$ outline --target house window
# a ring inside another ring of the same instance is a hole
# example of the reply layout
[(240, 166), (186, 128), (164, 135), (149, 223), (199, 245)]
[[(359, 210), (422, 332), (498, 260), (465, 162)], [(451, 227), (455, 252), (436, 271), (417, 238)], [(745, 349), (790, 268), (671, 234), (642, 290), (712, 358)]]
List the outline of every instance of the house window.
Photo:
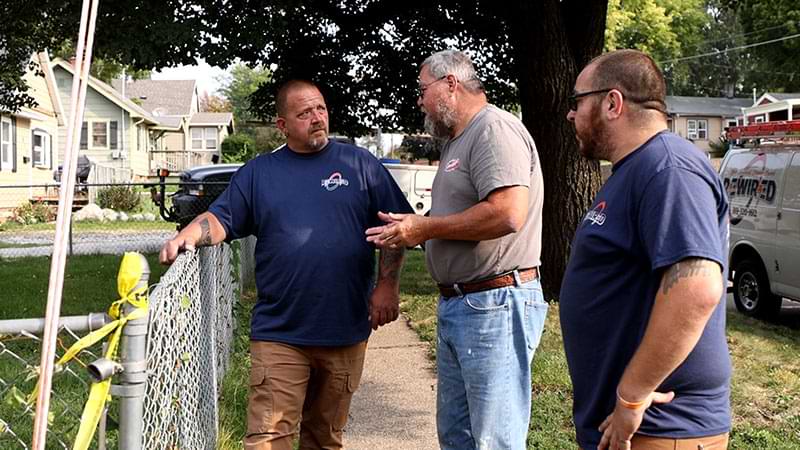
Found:
[(33, 165), (39, 167), (50, 167), (50, 154), (51, 144), (50, 135), (43, 131), (39, 130), (33, 130), (32, 159)]
[(217, 150), (217, 128), (205, 128), (205, 134), (206, 150)]
[(90, 121), (83, 123), (81, 131), (80, 149), (110, 149), (114, 150), (118, 148), (118, 121)]
[(725, 124), (726, 129), (728, 128), (737, 126), (737, 120), (735, 119), (727, 119), (726, 122), (726, 126)]
[(764, 116), (757, 116), (755, 119), (755, 123), (763, 123), (765, 120)]
[(191, 132), (192, 150), (217, 150), (218, 137), (217, 136), (217, 129), (213, 127), (199, 128), (201, 127), (192, 127)]
[(691, 119), (693, 120), (687, 120), (687, 138), (694, 140), (708, 140), (707, 133), (708, 127), (707, 120), (703, 119), (697, 120)]
[(91, 127), (91, 148), (108, 148), (108, 122), (92, 122)]
[(13, 166), (12, 155), (13, 148), (12, 147), (12, 123), (9, 117), (2, 117), (0, 120), (0, 167), (9, 168)]
[(192, 148), (194, 150), (203, 150), (203, 142), (204, 134), (202, 128), (191, 128), (191, 132)]

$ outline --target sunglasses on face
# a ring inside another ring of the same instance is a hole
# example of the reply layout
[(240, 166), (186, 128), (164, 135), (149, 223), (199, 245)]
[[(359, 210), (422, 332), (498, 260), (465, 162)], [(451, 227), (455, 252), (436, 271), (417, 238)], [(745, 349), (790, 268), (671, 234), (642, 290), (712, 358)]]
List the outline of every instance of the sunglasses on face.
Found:
[(575, 92), (570, 96), (568, 98), (568, 105), (569, 109), (573, 111), (577, 111), (578, 105), (578, 100), (585, 97), (598, 94), (610, 92), (613, 88), (605, 89), (594, 90), (582, 92)]

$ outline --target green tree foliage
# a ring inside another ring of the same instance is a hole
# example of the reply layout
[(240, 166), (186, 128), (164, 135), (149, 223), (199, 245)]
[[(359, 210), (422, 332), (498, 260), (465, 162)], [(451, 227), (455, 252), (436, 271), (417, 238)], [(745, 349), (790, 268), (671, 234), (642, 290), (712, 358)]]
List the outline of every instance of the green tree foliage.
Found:
[(754, 88), (759, 93), (766, 91), (800, 92), (800, 72), (796, 68), (796, 62), (800, 56), (800, 37), (747, 48), (740, 48), (800, 33), (800, 3), (789, 0), (609, 0), (605, 47), (607, 50), (619, 48), (637, 48), (651, 53), (661, 64), (667, 78), (669, 95), (722, 96), (749, 96)]
[[(498, 5), (496, 1), (414, 0), (273, 0), (256, 2), (245, 0), (135, 0), (101, 3), (95, 40), (96, 56), (144, 69), (192, 63), (201, 56), (211, 65), (227, 66), (236, 58), (246, 64), (277, 68), (270, 79), (251, 98), (251, 108), (260, 118), (273, 118), (275, 87), (289, 78), (302, 77), (320, 82), (331, 113), (331, 129), (354, 137), (377, 125), (388, 131), (420, 129), (423, 119), (416, 104), (419, 62), (434, 51), (455, 46), (468, 52), (474, 59), (492, 103), (506, 107), (519, 104), (524, 122), (537, 142), (548, 194), (545, 198), (542, 259), (549, 275), (542, 281), (549, 297), (558, 291), (574, 231), (599, 186), (599, 165), (580, 158), (572, 126), (565, 120), (568, 97), (579, 69), (602, 50), (608, 0), (514, 0)], [(58, 43), (76, 32), (78, 21), (79, 0), (63, 0), (57, 3), (37, 2), (37, 8), (62, 27), (55, 32)], [(0, 72), (20, 75), (20, 67), (3, 65)], [(58, 16), (52, 12), (60, 6), (67, 11)], [(381, 114), (388, 107), (395, 114)], [(6, 0), (21, 5), (23, 0)]]
[(225, 137), (227, 138), (221, 143), (222, 159), (224, 163), (237, 163), (246, 162), (258, 154), (253, 137), (246, 133), (238, 132)]
[(224, 82), (223, 86), (220, 90), (220, 93), (225, 96), (230, 103), (234, 116), (236, 122), (240, 128), (246, 126), (247, 122), (251, 121), (256, 118), (251, 110), (251, 95), (258, 90), (261, 85), (269, 81), (271, 76), (269, 70), (261, 67), (252, 68), (244, 64), (236, 64), (231, 69), (229, 78), (224, 76), (220, 81)]
[[(800, 34), (800, 2), (793, 0), (728, 0), (727, 5), (738, 12), (740, 18), (742, 30), (747, 33), (746, 42), (749, 44), (788, 37)], [(745, 89), (752, 86), (759, 91), (800, 92), (800, 71), (797, 66), (800, 59), (800, 37), (796, 37), (790, 39), (748, 49), (757, 59), (753, 69), (745, 78)]]
[[(112, 59), (102, 58), (93, 58), (90, 69), (91, 75), (105, 82), (110, 84), (112, 80), (119, 78), (123, 74), (135, 80), (150, 78), (151, 71), (144, 69), (135, 69), (125, 64), (123, 64)], [(59, 46), (53, 50), (52, 56), (68, 60), (75, 57), (76, 53), (76, 46), (74, 41), (66, 40)]]

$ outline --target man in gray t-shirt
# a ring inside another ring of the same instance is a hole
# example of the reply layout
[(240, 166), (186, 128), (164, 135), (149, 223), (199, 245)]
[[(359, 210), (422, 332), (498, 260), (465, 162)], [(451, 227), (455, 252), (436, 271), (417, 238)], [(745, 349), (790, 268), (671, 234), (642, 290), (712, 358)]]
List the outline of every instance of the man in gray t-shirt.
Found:
[(469, 58), (461, 52), (448, 50), (436, 53), (425, 60), (421, 66), (418, 104), (425, 113), (425, 129), (435, 137), (446, 140), (433, 186), (431, 217), (408, 214), (382, 213), (378, 215), (387, 225), (367, 229), (367, 240), (381, 247), (412, 247), (426, 241), (426, 257), (430, 274), (439, 285), (437, 366), (438, 370), (437, 427), (441, 449), (503, 448), (524, 450), (530, 415), (531, 384), (530, 364), (541, 335), (547, 307), (543, 299), (539, 277), (543, 191), (541, 171), (535, 144), (521, 121), (514, 116), (488, 103), (481, 83)]

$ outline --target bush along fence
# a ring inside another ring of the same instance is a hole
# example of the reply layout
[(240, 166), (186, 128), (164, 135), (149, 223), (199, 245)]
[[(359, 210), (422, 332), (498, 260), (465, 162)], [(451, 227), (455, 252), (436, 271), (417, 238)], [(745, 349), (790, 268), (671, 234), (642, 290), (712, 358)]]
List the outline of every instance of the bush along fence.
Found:
[[(114, 303), (109, 312), (61, 318), (56, 369), (51, 392), (51, 408), (48, 420), (47, 448), (86, 448), (94, 441), (96, 449), (117, 448), (124, 450), (188, 448), (195, 449), (215, 449), (217, 439), (217, 399), (228, 364), (241, 285), (252, 284), (254, 275), (253, 238), (183, 253), (145, 297), (145, 292), (119, 280), (121, 300)], [(38, 369), (41, 334), (44, 318), (0, 321), (0, 449), (28, 449), (30, 444)], [(104, 402), (110, 393), (111, 402)]]

